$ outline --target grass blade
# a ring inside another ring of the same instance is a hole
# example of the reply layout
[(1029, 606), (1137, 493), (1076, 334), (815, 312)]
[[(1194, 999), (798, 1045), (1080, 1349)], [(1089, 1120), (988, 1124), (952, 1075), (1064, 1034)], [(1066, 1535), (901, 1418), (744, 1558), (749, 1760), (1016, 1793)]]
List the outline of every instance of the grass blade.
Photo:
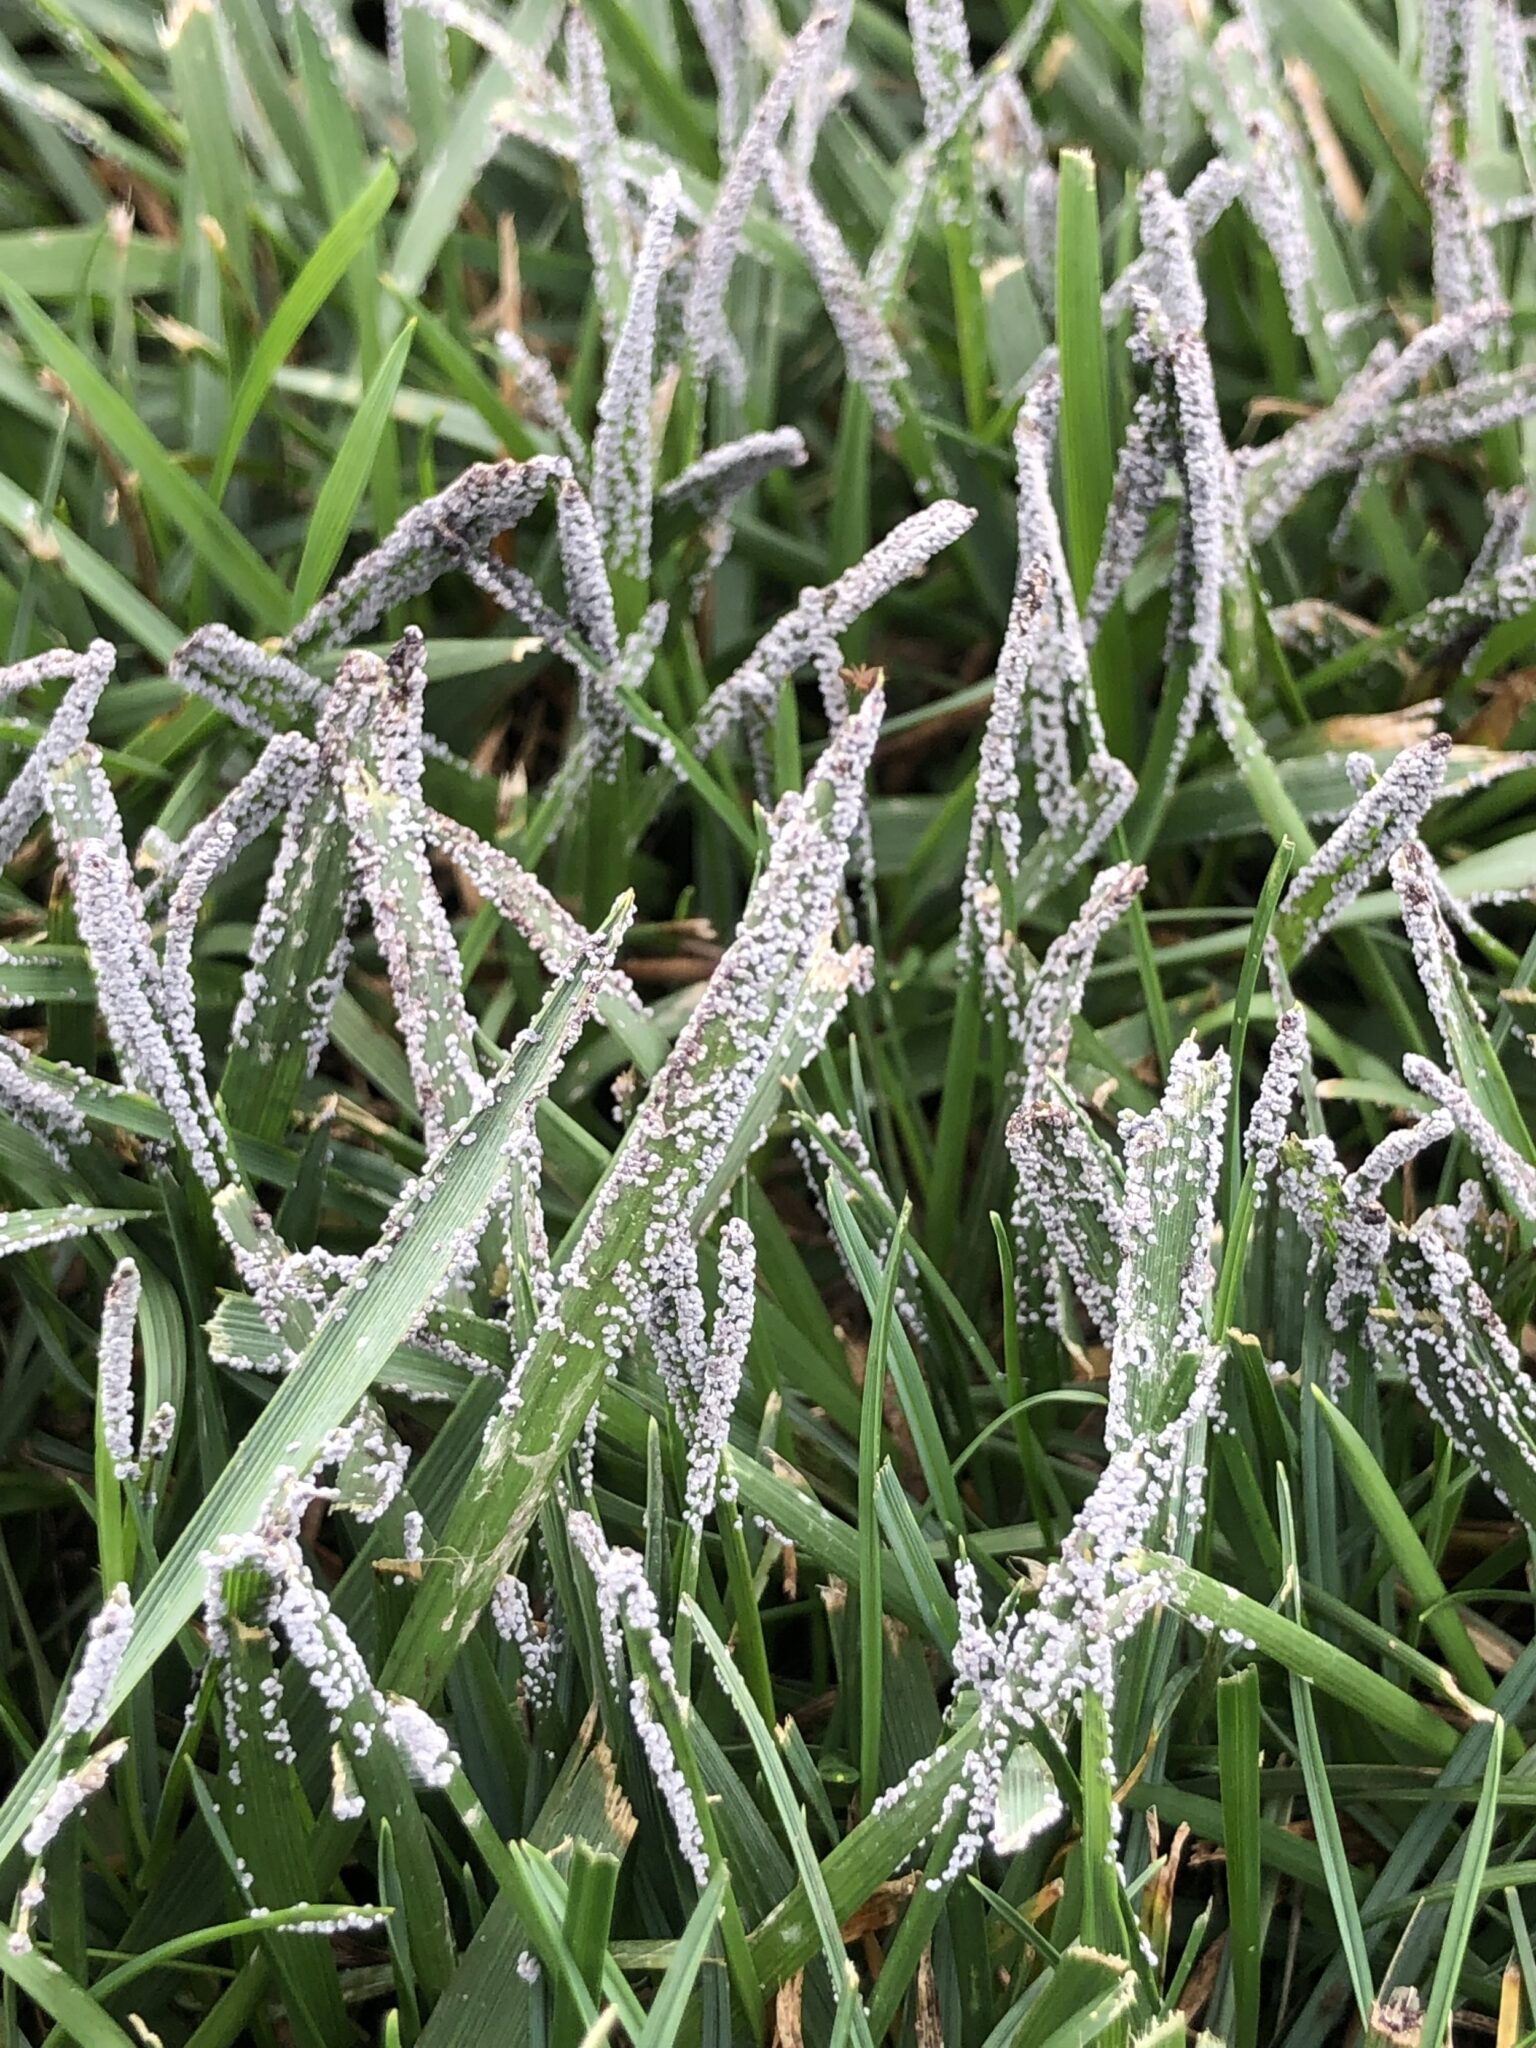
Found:
[(717, 1927), (728, 1874), (723, 1866), (716, 1870), (692, 1909), (686, 1928), (676, 1945), (660, 1987), (647, 2014), (645, 2027), (636, 2048), (677, 2048), (695, 1984), (708, 1959), (708, 1952)]
[(1440, 2048), (1449, 2039), (1452, 2011), (1479, 1909), (1481, 1891), (1497, 1826), (1504, 1743), (1504, 1722), (1495, 1714), (1489, 1730), (1487, 1758), (1480, 1797), (1463, 1845), (1455, 1890), (1424, 2013), (1422, 2036), (1427, 2048)]
[(1229, 1922), (1228, 1948), (1236, 2022), (1231, 2048), (1256, 2048), (1261, 2020), (1260, 1973), (1262, 1954), (1260, 1814), (1260, 1706), (1257, 1668), (1251, 1665), (1219, 1681), (1217, 1699)]
[(883, 1431), (883, 1401), (886, 1373), (886, 1353), (910, 1212), (910, 1204), (904, 1205), (888, 1249), (875, 1308), (865, 1369), (860, 1422), (859, 1519), (861, 1566), (858, 1584), (860, 1645), (860, 1785), (866, 1811), (878, 1795), (881, 1722), (884, 1603), (881, 1596), (881, 1549), (876, 1508), (876, 1481)]
[(398, 173), (387, 160), (322, 238), (261, 330), (261, 335), (230, 402), (229, 416), (211, 474), (209, 494), (215, 504), (221, 502), (247, 435), (260, 414), (278, 372), (385, 215), (398, 191)]
[(391, 426), (391, 410), (414, 338), (415, 324), (410, 322), (394, 338), (372, 378), (340, 444), (311, 517), (295, 581), (293, 606), (301, 616), (309, 611), (323, 593), (346, 544), (358, 506), (373, 479), (384, 438)]
[(293, 613), (287, 590), (252, 544), (169, 456), (132, 406), (65, 333), (22, 288), (0, 273), (0, 297), (26, 344), (68, 391), (72, 402), (139, 479), (140, 485), (206, 566), (265, 633), (282, 629)]

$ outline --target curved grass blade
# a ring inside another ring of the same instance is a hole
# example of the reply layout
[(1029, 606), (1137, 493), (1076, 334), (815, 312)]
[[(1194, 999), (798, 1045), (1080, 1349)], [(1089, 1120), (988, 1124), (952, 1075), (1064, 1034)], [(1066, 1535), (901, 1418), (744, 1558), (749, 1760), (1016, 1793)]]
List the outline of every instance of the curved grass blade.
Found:
[(82, 414), (138, 476), (143, 492), (154, 501), (203, 563), (265, 632), (281, 628), (292, 615), (292, 602), (284, 585), (253, 545), (172, 460), (130, 402), (25, 291), (0, 272), (0, 296), (21, 334), (38, 358), (59, 379)]
[(210, 478), (209, 495), (215, 504), (221, 502), (248, 432), (257, 419), (279, 370), (384, 216), (398, 191), (399, 181), (394, 165), (387, 160), (320, 241), (266, 323), (230, 403), (229, 415)]

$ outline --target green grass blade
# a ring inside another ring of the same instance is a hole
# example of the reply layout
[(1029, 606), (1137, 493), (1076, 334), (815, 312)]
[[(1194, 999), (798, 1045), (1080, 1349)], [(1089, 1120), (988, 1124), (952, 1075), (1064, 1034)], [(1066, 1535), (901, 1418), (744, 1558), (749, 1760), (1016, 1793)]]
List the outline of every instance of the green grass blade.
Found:
[(1221, 1584), (1181, 1560), (1160, 1557), (1147, 1561), (1148, 1567), (1166, 1575), (1171, 1600), (1188, 1618), (1212, 1626), (1235, 1629), (1298, 1678), (1312, 1682), (1354, 1711), (1367, 1716), (1384, 1732), (1422, 1756), (1444, 1761), (1457, 1747), (1456, 1733), (1432, 1712), (1381, 1675), (1322, 1638), (1253, 1599)]
[(883, 1703), (882, 1682), (884, 1604), (881, 1595), (881, 1542), (876, 1507), (876, 1482), (883, 1432), (883, 1401), (886, 1373), (886, 1355), (911, 1206), (904, 1203), (888, 1250), (874, 1311), (862, 1393), (859, 1447), (859, 1526), (861, 1567), (858, 1583), (860, 1646), (860, 1787), (866, 1811), (878, 1795), (880, 1742)]
[(68, 2039), (79, 2048), (134, 2048), (133, 2039), (100, 2007), (94, 1996), (48, 1958), (35, 1950), (16, 1954), (8, 1944), (0, 1943), (0, 1973), (67, 2030)]
[(708, 1959), (708, 1952), (717, 1927), (728, 1875), (723, 1865), (712, 1874), (709, 1884), (698, 1897), (647, 2014), (645, 2027), (636, 2048), (677, 2048), (684, 2027), (693, 1990)]
[(1136, 1986), (1133, 1972), (1120, 1958), (1105, 1955), (1085, 1946), (1074, 1946), (1063, 1953), (1060, 1963), (1047, 1974), (1034, 1997), (1006, 2017), (984, 2043), (984, 2048), (1088, 2048), (1124, 2019), (1135, 2001)]
[[(572, 1849), (563, 1932), (573, 1960), (594, 2002), (600, 1994), (603, 1958), (607, 1948), (620, 1866), (616, 1858), (577, 1840)], [(587, 2031), (563, 1981), (557, 1989), (551, 2029), (553, 2048), (579, 2048)]]
[(1262, 1926), (1261, 1911), (1262, 1854), (1259, 1840), (1261, 1740), (1258, 1670), (1252, 1664), (1219, 1681), (1217, 1695), (1219, 1749), (1229, 1923), (1228, 1950), (1236, 2024), (1230, 2048), (1256, 2048), (1262, 2016), (1261, 1997)]
[[(927, 1486), (951, 1534), (965, 1527), (965, 1516), (939, 1420), (910, 1339), (899, 1320), (888, 1320), (887, 1368), (914, 1439)], [(884, 1282), (882, 1269), (834, 1174), (827, 1184), (828, 1206), (842, 1251), (848, 1260), (869, 1314), (877, 1315)]]
[[(1103, 291), (1097, 175), (1092, 155), (1078, 148), (1061, 151), (1057, 203), (1056, 278), (1057, 339), (1061, 374), (1060, 467), (1066, 514), (1064, 540), (1070, 575), (1079, 607), (1086, 605), (1101, 547), (1113, 485), (1114, 463), (1106, 342), (1101, 306)], [(1095, 646), (1092, 663), (1101, 717), (1110, 748), (1123, 760), (1135, 759), (1137, 743), (1135, 708), (1129, 694), (1131, 680), (1128, 640), (1110, 621), (1108, 639)]]
[(1493, 1699), (1494, 1687), (1486, 1666), (1478, 1656), (1457, 1608), (1450, 1603), (1444, 1583), (1411, 1519), (1364, 1439), (1345, 1415), (1314, 1385), (1311, 1389), (1343, 1467), (1388, 1550), (1416, 1611), (1425, 1617), (1451, 1671), (1470, 1698), (1485, 1706)]
[(232, 398), (224, 436), (214, 462), (208, 493), (216, 505), (221, 502), (246, 437), (260, 413), (279, 371), (384, 216), (398, 191), (399, 179), (393, 165), (386, 161), (322, 238), (266, 323)]
[(215, 13), (211, 0), (183, 0), (168, 13), (164, 38), (175, 102), (186, 120), (189, 163), (204, 207), (222, 239), (224, 254), (248, 304), (256, 304), (256, 283), (248, 218), (248, 175), (239, 151), (238, 134), (220, 54)]
[(690, 1601), (695, 1627), (720, 1684), (732, 1704), (753, 1749), (795, 1863), (796, 1872), (808, 1898), (839, 2010), (851, 2004), (853, 2039), (869, 2043), (868, 2024), (856, 1992), (849, 1979), (838, 1917), (810, 1842), (803, 1815), (769, 1727), (765, 1726), (726, 1648), (695, 1602)]
[(170, 457), (130, 403), (24, 290), (0, 273), (0, 296), (27, 345), (68, 391), (74, 404), (127, 466), (137, 472), (141, 488), (264, 633), (280, 631), (293, 615), (289, 593), (255, 547)]
[(1455, 1890), (1424, 2013), (1421, 2036), (1426, 2048), (1440, 2048), (1448, 2041), (1452, 2013), (1480, 1907), (1480, 1897), (1497, 1826), (1504, 1745), (1504, 1722), (1494, 1715), (1489, 1732), (1487, 1758), (1480, 1797), (1464, 1842)]
[[(1237, 984), (1228, 1046), (1232, 1077), (1232, 1095), (1229, 1114), (1226, 1174), (1227, 1201), (1226, 1210), (1229, 1241), (1236, 1241), (1235, 1214), (1242, 1178), (1242, 1125), (1241, 1092), (1249, 1017), (1273, 920), (1294, 858), (1294, 843), (1283, 837), (1270, 864), (1252, 921)], [(1218, 1319), (1218, 1332), (1226, 1326)]]
[(309, 524), (295, 582), (293, 605), (300, 617), (307, 613), (324, 591), (347, 543), (356, 511), (373, 480), (383, 441), (391, 426), (391, 410), (414, 339), (415, 323), (409, 323), (396, 335), (365, 391), (331, 464)]

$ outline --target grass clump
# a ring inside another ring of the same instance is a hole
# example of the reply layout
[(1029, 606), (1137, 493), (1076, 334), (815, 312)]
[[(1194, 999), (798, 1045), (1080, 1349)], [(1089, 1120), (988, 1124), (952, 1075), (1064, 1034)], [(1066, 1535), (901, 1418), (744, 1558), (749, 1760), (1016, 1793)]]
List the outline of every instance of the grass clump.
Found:
[(1529, 1928), (1536, 1175), (1531, 1066), (1535, 584), (1528, 552), (1533, 50), (1510, 0), (1385, 6), (838, 5), (788, 10), (410, 0), (365, 8), (41, 0), (0, 10), (0, 694), (3, 710), (0, 1110), (5, 2038), (34, 2043), (891, 2043), (997, 2048), (1532, 2039), (1536, 1967)]

